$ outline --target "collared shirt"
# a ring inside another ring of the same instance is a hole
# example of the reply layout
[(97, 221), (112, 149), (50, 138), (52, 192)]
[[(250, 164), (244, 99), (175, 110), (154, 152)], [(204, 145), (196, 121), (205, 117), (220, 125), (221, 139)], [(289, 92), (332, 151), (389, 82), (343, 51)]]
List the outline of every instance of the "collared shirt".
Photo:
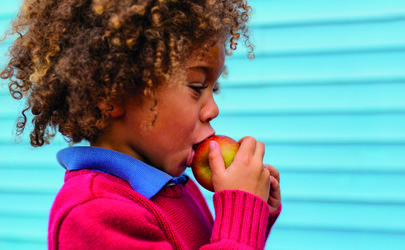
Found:
[(128, 155), (112, 150), (102, 148), (85, 146), (78, 146), (63, 149), (57, 153), (57, 161), (67, 170), (77, 170), (86, 169), (104, 172), (125, 180), (129, 183), (133, 189), (144, 196), (149, 199), (152, 197), (161, 189), (166, 185), (173, 185), (187, 181), (189, 177), (185, 175), (182, 175), (178, 177), (173, 177), (162, 171), (132, 157)]

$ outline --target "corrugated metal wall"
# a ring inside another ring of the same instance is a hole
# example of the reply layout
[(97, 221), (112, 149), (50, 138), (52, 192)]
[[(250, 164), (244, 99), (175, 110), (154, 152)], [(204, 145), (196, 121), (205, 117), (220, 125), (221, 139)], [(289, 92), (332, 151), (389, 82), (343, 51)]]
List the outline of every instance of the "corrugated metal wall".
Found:
[[(267, 245), (267, 249), (405, 249), (405, 10), (405, 0), (305, 0), (257, 0), (252, 3), (256, 12), (252, 23), (256, 48), (256, 59), (250, 62), (241, 51), (228, 59), (229, 77), (223, 81), (221, 93), (216, 97), (221, 111), (219, 118), (213, 123), (218, 133), (238, 138), (251, 134), (266, 143), (266, 161), (280, 169), (284, 210), (273, 230)], [(0, 96), (0, 249), (44, 249), (46, 245), (47, 215), (53, 199), (63, 180), (63, 170), (56, 164), (55, 153), (65, 145), (59, 138), (53, 145), (31, 150), (25, 139), (21, 144), (14, 144), (11, 131), (17, 114), (16, 105), (8, 96), (6, 89), (1, 88)], [(16, 10), (16, 4), (0, 2), (0, 28), (4, 29)], [(0, 49), (3, 54), (7, 49), (7, 43), (2, 43)], [(204, 192), (209, 200), (212, 194)]]

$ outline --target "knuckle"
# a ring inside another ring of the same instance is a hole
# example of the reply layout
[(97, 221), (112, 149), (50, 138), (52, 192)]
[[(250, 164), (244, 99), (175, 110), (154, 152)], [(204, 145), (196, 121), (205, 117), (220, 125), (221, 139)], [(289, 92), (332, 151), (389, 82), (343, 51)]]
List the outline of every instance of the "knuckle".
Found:
[(277, 177), (278, 180), (280, 178), (280, 174), (278, 170), (276, 168), (274, 171), (274, 176)]
[(208, 156), (209, 162), (215, 162), (216, 160), (216, 155), (214, 154), (209, 154)]
[(243, 143), (247, 144), (251, 144), (256, 142), (256, 141), (253, 137), (249, 136), (245, 136), (247, 137), (244, 137)]
[(271, 181), (271, 177), (269, 173), (267, 172), (269, 171), (264, 171), (266, 172), (263, 172), (261, 176), (261, 180), (262, 182), (267, 184), (270, 185)]
[(273, 176), (279, 176), (279, 171), (274, 167), (270, 165), (269, 165), (271, 172)]
[(272, 177), (271, 176), (271, 174), (269, 170), (267, 169), (263, 169), (264, 173), (264, 175), (268, 178)]
[(254, 143), (256, 142), (256, 139), (254, 137), (248, 136), (247, 139), (249, 142)]
[(216, 158), (217, 157), (216, 152), (211, 152), (208, 154), (208, 158), (210, 161), (214, 161)]

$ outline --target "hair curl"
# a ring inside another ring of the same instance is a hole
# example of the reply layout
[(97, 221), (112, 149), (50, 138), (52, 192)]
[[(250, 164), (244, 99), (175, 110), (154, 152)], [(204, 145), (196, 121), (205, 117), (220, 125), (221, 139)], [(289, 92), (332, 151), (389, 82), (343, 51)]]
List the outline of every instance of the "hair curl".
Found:
[(17, 17), (13, 22), (9, 33), (17, 36), (9, 51), (10, 59), (5, 69), (1, 72), (1, 78), (8, 81), (9, 90), (13, 98), (18, 99), (27, 98), (26, 106), (17, 122), (17, 135), (22, 135), (27, 123), (26, 111), (31, 111), (33, 117), (32, 122), (34, 126), (30, 134), (30, 142), (32, 146), (41, 146), (48, 142), (59, 131), (67, 141), (76, 143), (82, 140), (94, 141), (108, 123), (108, 118), (96, 106), (101, 97), (107, 100), (121, 100), (127, 96), (141, 94), (153, 98), (158, 83), (157, 79), (166, 79), (180, 71), (197, 43), (204, 49), (219, 41), (224, 43), (228, 49), (235, 50), (240, 36), (244, 37), (245, 43), (253, 54), (253, 47), (249, 41), (247, 23), (251, 9), (245, 0), (60, 0), (25, 0)]

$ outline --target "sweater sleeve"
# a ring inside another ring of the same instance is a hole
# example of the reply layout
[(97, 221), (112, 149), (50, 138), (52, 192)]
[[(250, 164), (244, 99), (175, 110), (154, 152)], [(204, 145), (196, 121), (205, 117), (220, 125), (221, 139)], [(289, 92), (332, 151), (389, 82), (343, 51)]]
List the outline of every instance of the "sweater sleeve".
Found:
[(163, 232), (159, 227), (156, 218), (142, 206), (135, 206), (124, 201), (105, 198), (96, 198), (76, 206), (70, 210), (60, 222), (54, 249), (158, 249), (162, 250), (167, 249), (173, 249), (173, 247), (167, 240)]
[(256, 196), (246, 192), (235, 190), (226, 190), (214, 194), (213, 201), (216, 215), (211, 240), (211, 244), (203, 247), (202, 249), (263, 249), (268, 231), (269, 213), (270, 215), (268, 204), (263, 200)]
[(280, 206), (277, 211), (273, 212), (269, 214), (269, 219), (267, 228), (266, 233), (266, 239), (267, 241), (268, 236), (269, 238), (270, 232), (273, 226), (280, 214), (282, 209), (282, 205), (280, 203)]

